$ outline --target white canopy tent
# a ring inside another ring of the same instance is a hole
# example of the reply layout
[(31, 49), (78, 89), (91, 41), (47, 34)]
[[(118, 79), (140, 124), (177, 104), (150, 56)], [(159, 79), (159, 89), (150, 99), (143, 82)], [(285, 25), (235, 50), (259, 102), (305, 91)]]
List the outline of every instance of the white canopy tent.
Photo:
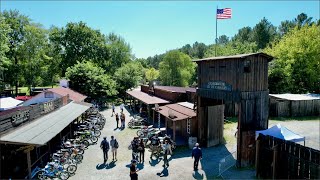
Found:
[(24, 101), (17, 100), (13, 98), (9, 97), (4, 97), (6, 98), (0, 98), (0, 111), (3, 111), (9, 109), (14, 108), (19, 104), (23, 102)]
[(281, 124), (277, 124), (270, 128), (265, 130), (257, 131), (256, 132), (256, 139), (257, 139), (260, 133), (264, 135), (268, 135), (271, 136), (288, 141), (297, 142), (305, 141), (305, 137), (303, 137), (291, 131), (285, 127), (280, 125)]

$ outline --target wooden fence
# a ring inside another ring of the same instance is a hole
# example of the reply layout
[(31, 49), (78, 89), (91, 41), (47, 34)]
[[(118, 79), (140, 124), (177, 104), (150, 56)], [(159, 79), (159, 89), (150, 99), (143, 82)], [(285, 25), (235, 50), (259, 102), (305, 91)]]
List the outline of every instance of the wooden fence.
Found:
[(274, 179), (320, 179), (320, 151), (307, 147), (301, 145), (293, 142), (283, 140), (270, 136), (265, 136), (260, 134), (256, 143), (256, 174), (257, 178)]

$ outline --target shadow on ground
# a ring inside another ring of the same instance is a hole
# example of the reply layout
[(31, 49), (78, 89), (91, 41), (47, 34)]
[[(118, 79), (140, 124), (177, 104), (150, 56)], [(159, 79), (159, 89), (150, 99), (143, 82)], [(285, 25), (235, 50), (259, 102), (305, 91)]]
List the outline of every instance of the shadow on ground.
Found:
[(163, 168), (163, 170), (159, 173), (156, 174), (161, 177), (165, 177), (169, 176), (169, 172), (167, 168), (165, 168), (167, 167)]

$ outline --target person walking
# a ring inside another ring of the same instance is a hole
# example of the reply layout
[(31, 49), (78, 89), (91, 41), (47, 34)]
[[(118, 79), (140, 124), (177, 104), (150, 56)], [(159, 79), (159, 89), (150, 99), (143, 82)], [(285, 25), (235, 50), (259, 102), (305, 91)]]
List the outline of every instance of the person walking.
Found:
[(110, 144), (113, 157), (113, 162), (116, 158), (117, 161), (117, 150), (119, 146), (119, 145), (117, 141), (114, 137), (115, 136), (111, 136)]
[(121, 128), (124, 129), (125, 127), (125, 116), (123, 112), (122, 112), (120, 116), (121, 122)]
[(108, 155), (109, 147), (110, 149), (109, 143), (106, 138), (107, 137), (102, 138), (104, 139), (101, 143), (101, 145), (100, 146), (103, 151), (104, 165), (107, 161), (108, 159)]
[(135, 138), (131, 141), (132, 153), (132, 160), (136, 160), (136, 161), (140, 160), (138, 158), (138, 153), (139, 153), (138, 149), (139, 145), (139, 141), (138, 137), (133, 137)]
[(137, 173), (139, 170), (136, 166), (137, 161), (136, 160), (132, 160), (131, 162), (130, 171), (130, 176), (131, 180), (138, 180), (138, 174)]
[(117, 128), (120, 128), (118, 126), (119, 120), (119, 116), (117, 112), (115, 115), (116, 116), (116, 120)]
[(164, 155), (164, 163), (163, 167), (167, 167), (165, 166), (169, 167), (169, 162), (167, 156), (172, 154), (171, 146), (168, 141), (169, 140), (165, 140), (165, 144), (163, 145)]
[(115, 107), (113, 103), (112, 105), (112, 113), (111, 118), (113, 115), (114, 113), (115, 115)]
[(124, 104), (121, 104), (120, 107), (122, 114), (123, 112)]
[(195, 146), (192, 151), (192, 158), (194, 158), (194, 171), (197, 171), (198, 169), (199, 160), (203, 159), (202, 158), (202, 151), (199, 147), (199, 143), (196, 143)]
[(138, 148), (139, 153), (140, 163), (142, 163), (140, 162), (144, 163), (144, 158), (145, 150), (145, 146), (143, 140), (144, 139), (140, 139), (139, 145)]

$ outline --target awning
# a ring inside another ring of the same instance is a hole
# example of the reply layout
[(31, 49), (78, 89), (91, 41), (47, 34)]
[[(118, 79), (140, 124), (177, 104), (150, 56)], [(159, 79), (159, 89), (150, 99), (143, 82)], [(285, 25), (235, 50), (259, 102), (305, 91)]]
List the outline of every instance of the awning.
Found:
[[(173, 121), (182, 120), (184, 120), (190, 118), (196, 117), (196, 113), (191, 109), (187, 107), (183, 106), (178, 103), (176, 104), (171, 104), (159, 107), (160, 110), (156, 112), (158, 112), (169, 119)], [(169, 116), (169, 111), (171, 114), (171, 116)], [(156, 108), (151, 108), (154, 109)]]
[(80, 104), (74, 102), (70, 102), (70, 103), (53, 112), (48, 114), (33, 121), (28, 124), (22, 126), (4, 135), (0, 139), (0, 141), (6, 142), (10, 142), (26, 144), (43, 145), (45, 144), (53, 138), (59, 133), (73, 121), (88, 109), (90, 108), (88, 105)]
[(127, 91), (127, 95), (128, 94), (133, 97), (149, 105), (150, 104), (163, 104), (170, 103), (169, 101), (159, 98), (155, 96), (152, 96), (146, 93), (139, 91)]
[(278, 124), (279, 125), (274, 125), (274, 126), (268, 129), (259, 131), (256, 131), (256, 139), (260, 133), (264, 135), (268, 135), (271, 136), (288, 141), (297, 142), (304, 141), (305, 139), (305, 137), (303, 137), (291, 131), (285, 127)]

